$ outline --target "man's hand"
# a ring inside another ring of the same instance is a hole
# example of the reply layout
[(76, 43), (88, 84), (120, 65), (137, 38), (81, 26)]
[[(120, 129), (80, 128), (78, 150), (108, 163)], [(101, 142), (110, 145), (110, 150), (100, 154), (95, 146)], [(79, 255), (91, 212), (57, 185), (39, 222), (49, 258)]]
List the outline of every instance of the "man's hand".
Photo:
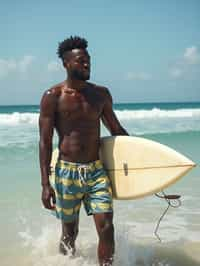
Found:
[(43, 185), (42, 196), (42, 200), (44, 207), (48, 209), (53, 210), (55, 209), (56, 200), (55, 193), (52, 187), (50, 186), (52, 185), (45, 185), (44, 187)]

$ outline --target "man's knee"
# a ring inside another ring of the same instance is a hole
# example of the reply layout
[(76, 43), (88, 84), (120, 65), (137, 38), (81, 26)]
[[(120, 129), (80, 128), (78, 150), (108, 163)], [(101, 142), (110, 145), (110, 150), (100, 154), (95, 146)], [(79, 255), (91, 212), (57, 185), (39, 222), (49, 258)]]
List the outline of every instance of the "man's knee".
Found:
[(109, 241), (113, 241), (114, 237), (114, 226), (112, 222), (113, 221), (106, 220), (102, 222), (99, 227), (99, 237), (103, 240)]
[(62, 222), (62, 233), (63, 237), (67, 238), (71, 238), (71, 239), (75, 240), (78, 234), (78, 222), (68, 223)]

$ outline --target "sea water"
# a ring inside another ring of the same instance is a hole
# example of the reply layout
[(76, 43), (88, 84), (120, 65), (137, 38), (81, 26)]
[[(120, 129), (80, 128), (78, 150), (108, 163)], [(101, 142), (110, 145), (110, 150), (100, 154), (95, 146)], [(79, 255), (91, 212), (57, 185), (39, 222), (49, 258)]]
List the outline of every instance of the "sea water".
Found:
[[(114, 110), (123, 127), (128, 131), (130, 135), (139, 136), (154, 140), (169, 146), (186, 155), (196, 163), (197, 167), (175, 184), (167, 189), (165, 193), (180, 194), (182, 203), (179, 208), (170, 208), (161, 223), (158, 232), (162, 242), (157, 239), (154, 233), (158, 221), (168, 204), (154, 195), (142, 199), (127, 201), (114, 201), (114, 217), (116, 248), (114, 266), (125, 266), (191, 266), (200, 265), (200, 170), (199, 166), (200, 160), (200, 103), (140, 103), (114, 104)], [(98, 239), (92, 217), (87, 217), (82, 207), (80, 218), (80, 230), (77, 242), (77, 252), (75, 257), (63, 256), (58, 253), (58, 244), (61, 232), (60, 221), (43, 208), (41, 202), (41, 191), (38, 152), (38, 145), (39, 137), (38, 128), (39, 106), (0, 106), (0, 235), (0, 266), (7, 266), (59, 266), (70, 265), (93, 266), (98, 265), (96, 252)], [(108, 131), (102, 126), (101, 136), (109, 135)], [(54, 144), (56, 147), (57, 139), (55, 134)]]

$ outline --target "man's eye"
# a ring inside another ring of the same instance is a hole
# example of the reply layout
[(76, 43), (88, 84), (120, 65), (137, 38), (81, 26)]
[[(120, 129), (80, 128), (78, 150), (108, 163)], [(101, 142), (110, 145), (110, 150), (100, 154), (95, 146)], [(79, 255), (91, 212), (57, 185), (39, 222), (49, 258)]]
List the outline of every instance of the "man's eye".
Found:
[(82, 64), (84, 64), (84, 61), (82, 60), (77, 60), (77, 63)]
[(83, 59), (79, 59), (81, 60), (77, 60), (77, 63), (82, 64), (86, 64), (84, 63), (89, 64), (90, 64), (90, 61), (87, 61)]

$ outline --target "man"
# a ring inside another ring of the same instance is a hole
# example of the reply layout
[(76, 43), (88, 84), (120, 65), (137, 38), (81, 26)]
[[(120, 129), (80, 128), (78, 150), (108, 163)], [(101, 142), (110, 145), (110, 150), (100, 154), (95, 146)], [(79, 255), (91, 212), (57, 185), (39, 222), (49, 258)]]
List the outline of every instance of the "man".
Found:
[[(101, 119), (112, 135), (128, 135), (121, 125), (116, 117), (112, 108), (112, 98), (107, 88), (87, 82), (90, 77), (90, 58), (87, 48), (87, 41), (79, 37), (70, 37), (59, 44), (58, 51), (58, 56), (62, 59), (63, 65), (67, 72), (67, 79), (63, 82), (53, 87), (45, 92), (41, 100), (39, 124), (40, 130), (40, 159), (42, 186), (42, 201), (45, 208), (55, 210), (57, 217), (62, 221), (62, 233), (59, 247), (62, 254), (67, 254), (67, 250), (71, 249), (74, 254), (75, 250), (75, 242), (78, 232), (79, 213), (81, 202), (83, 202), (88, 215), (93, 215), (94, 220), (99, 238), (98, 251), (99, 265), (111, 265), (113, 260), (114, 248), (114, 233), (113, 220), (112, 197), (110, 183), (105, 171), (99, 159), (100, 133), (100, 121)], [(54, 128), (56, 129), (59, 139), (59, 155), (55, 170), (55, 188), (52, 187), (49, 180), (50, 170), (50, 164), (52, 153), (52, 140)]]

